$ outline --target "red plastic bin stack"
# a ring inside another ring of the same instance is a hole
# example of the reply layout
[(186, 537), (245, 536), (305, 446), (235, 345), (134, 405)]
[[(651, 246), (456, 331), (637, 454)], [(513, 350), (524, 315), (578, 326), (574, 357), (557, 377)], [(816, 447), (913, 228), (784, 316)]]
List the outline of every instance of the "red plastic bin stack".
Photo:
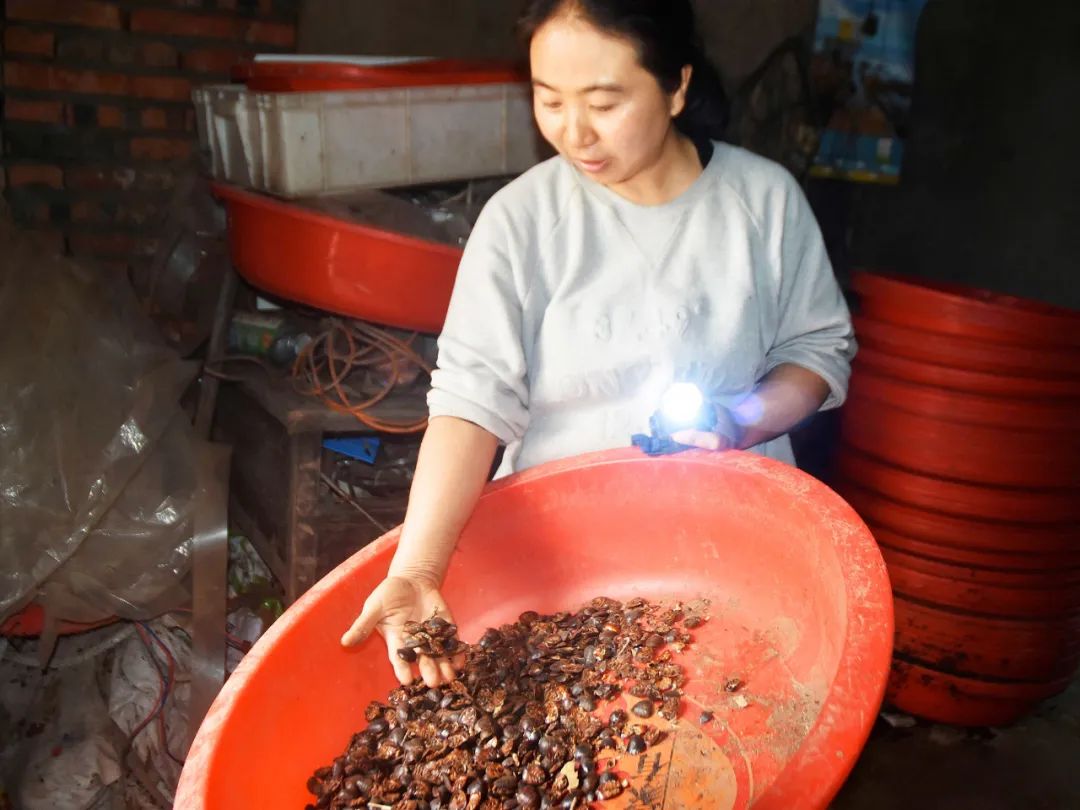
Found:
[(861, 304), (854, 323), (860, 344), (843, 419), (843, 442), (834, 485), (872, 528), (887, 562), (895, 594), (896, 646), (888, 699), (898, 709), (936, 721), (964, 725), (1006, 725), (1067, 686), (1080, 663), (1080, 312), (962, 287), (860, 272), (852, 280)]

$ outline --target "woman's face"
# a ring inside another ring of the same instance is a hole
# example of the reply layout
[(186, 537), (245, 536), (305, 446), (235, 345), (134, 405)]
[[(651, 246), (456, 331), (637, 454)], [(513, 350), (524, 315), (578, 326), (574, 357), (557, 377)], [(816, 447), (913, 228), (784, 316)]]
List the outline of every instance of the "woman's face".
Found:
[(673, 94), (666, 93), (653, 75), (641, 67), (635, 47), (629, 41), (604, 33), (579, 16), (564, 14), (553, 18), (537, 30), (531, 42), (530, 55), (534, 89), (534, 112), (542, 135), (567, 159), (588, 176), (604, 185), (617, 186), (628, 182), (657, 163), (672, 132), (672, 120), (683, 108), (691, 69), (684, 68), (682, 86)]

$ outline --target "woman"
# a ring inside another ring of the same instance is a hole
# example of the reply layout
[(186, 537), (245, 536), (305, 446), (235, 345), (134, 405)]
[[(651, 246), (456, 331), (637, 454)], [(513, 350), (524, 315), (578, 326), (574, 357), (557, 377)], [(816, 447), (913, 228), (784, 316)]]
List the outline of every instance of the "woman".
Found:
[[(677, 440), (713, 451), (737, 447), (793, 462), (787, 431), (822, 407), (835, 407), (844, 399), (854, 347), (850, 319), (809, 206), (793, 177), (773, 163), (721, 142), (720, 88), (699, 47), (690, 0), (532, 0), (521, 23), (529, 48), (539, 130), (560, 154), (513, 181), (489, 202), (478, 221), (462, 258), (429, 395), (431, 421), (423, 441), (401, 538), (387, 578), (371, 595), (341, 643), (355, 645), (377, 629), (385, 638), (395, 672), (404, 684), (414, 679), (410, 665), (396, 657), (405, 621), (451, 615), (439, 591), (455, 543), (485, 483), (499, 443), (507, 446), (499, 475), (591, 450), (626, 446), (632, 433), (644, 430), (664, 391), (676, 380), (692, 380), (711, 396), (719, 417), (717, 430), (676, 435)], [(455, 677), (452, 662), (420, 660), (419, 673), (430, 686)]]

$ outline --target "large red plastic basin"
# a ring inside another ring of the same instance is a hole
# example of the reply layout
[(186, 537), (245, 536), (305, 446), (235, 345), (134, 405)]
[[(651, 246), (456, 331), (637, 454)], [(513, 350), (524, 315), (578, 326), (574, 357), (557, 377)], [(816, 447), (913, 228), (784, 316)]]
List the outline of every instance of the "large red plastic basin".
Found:
[[(788, 810), (825, 807), (849, 773), (868, 735), (883, 696), (892, 646), (893, 606), (885, 566), (867, 527), (838, 495), (794, 468), (750, 454), (688, 453), (652, 460), (633, 450), (617, 450), (544, 465), (489, 486), (463, 534), (443, 589), (466, 640), (475, 640), (485, 628), (515, 619), (522, 611), (572, 609), (596, 596), (711, 599), (711, 621), (695, 631), (696, 643), (683, 657), (690, 678), (684, 715), (665, 748), (660, 776), (641, 769), (632, 778), (666, 780), (665, 808)], [(384, 576), (398, 535), (393, 531), (346, 561), (290, 608), (248, 655), (215, 701), (189, 753), (178, 791), (176, 808), (300, 810), (310, 798), (304, 787), (309, 774), (341, 752), (363, 723), (362, 710), (368, 700), (384, 697), (394, 682), (381, 639), (374, 638), (357, 650), (344, 651), (337, 642), (371, 588)], [(746, 682), (737, 696), (724, 692), (723, 682), (735, 676)], [(703, 706), (715, 711), (715, 720), (702, 729), (697, 720)], [(608, 806), (627, 807), (630, 794)]]
[(230, 251), (237, 270), (252, 285), (268, 293), (334, 313), (386, 325), (436, 334), (442, 330), (462, 253), (462, 249), (351, 222), (227, 184), (215, 183), (212, 189), (228, 206)]

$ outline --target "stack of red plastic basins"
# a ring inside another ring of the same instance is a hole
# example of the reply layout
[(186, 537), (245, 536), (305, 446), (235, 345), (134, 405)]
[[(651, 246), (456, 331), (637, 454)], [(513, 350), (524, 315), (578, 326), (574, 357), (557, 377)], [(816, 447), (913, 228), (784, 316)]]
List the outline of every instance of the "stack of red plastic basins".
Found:
[(861, 303), (855, 321), (860, 346), (843, 421), (843, 443), (835, 486), (872, 528), (888, 565), (896, 600), (896, 648), (888, 700), (897, 708), (932, 720), (965, 725), (1007, 724), (1068, 685), (1080, 661), (1080, 312), (961, 287), (859, 272), (852, 281)]

